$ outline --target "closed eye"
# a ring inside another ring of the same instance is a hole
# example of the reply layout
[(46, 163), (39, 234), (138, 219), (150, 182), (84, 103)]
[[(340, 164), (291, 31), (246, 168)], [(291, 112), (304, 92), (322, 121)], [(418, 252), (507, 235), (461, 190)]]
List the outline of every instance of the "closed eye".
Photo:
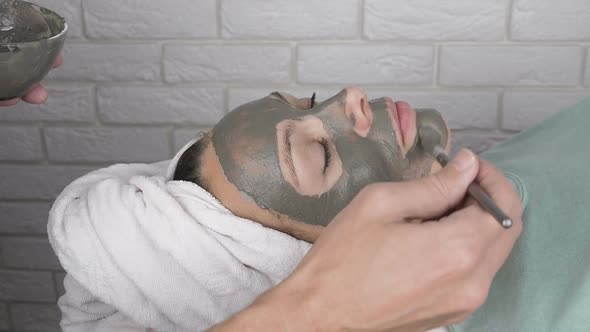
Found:
[(284, 120), (277, 124), (278, 161), (283, 178), (300, 194), (310, 196), (317, 196), (326, 192), (334, 186), (343, 173), (342, 163), (334, 142), (319, 118), (313, 115), (307, 115), (300, 118)]
[(325, 174), (326, 174), (326, 172), (331, 163), (332, 157), (328, 144), (327, 140), (324, 138), (319, 141), (319, 142), (322, 146), (324, 151), (324, 165), (322, 173)]

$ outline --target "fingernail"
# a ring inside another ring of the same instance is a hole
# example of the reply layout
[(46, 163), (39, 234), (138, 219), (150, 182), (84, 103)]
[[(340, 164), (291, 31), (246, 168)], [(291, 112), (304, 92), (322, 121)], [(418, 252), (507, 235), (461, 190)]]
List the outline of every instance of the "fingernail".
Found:
[(472, 167), (475, 163), (475, 155), (470, 151), (466, 149), (461, 149), (459, 152), (451, 162), (451, 164), (455, 167), (460, 171), (464, 171)]

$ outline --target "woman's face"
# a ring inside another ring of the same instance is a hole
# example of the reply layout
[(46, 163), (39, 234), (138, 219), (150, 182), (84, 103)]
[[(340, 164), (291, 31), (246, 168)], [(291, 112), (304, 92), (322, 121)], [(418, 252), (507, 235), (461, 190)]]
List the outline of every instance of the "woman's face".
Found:
[[(290, 225), (305, 224), (311, 229), (327, 225), (355, 196), (366, 185), (377, 182), (411, 180), (431, 173), (434, 160), (419, 144), (417, 128), (427, 123), (438, 129), (442, 137), (441, 145), (448, 147), (449, 136), (446, 123), (438, 112), (430, 110), (416, 112), (406, 102), (393, 102), (389, 97), (370, 101), (360, 89), (347, 88), (325, 101), (312, 104), (310, 98), (298, 99), (285, 93), (274, 93), (264, 98), (240, 106), (225, 116), (210, 133), (211, 144), (204, 156), (209, 167), (204, 167), (203, 174), (209, 183), (212, 193), (236, 214), (256, 220), (273, 216), (277, 222)], [(387, 202), (383, 204), (403, 204), (403, 202)], [(242, 214), (237, 210), (249, 210)], [(259, 214), (258, 219), (252, 213)]]

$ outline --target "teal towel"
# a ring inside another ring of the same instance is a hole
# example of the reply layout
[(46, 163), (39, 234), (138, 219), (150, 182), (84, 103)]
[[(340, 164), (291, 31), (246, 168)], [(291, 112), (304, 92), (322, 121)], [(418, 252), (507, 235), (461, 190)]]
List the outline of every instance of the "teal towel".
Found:
[(550, 118), (535, 128), (526, 131), (485, 153), (483, 157), (505, 171), (520, 193), (525, 205), (523, 220), (524, 230), (511, 255), (494, 280), (487, 302), (468, 321), (450, 327), (451, 331), (524, 332), (562, 331), (567, 332), (590, 331), (590, 98), (579, 104)]

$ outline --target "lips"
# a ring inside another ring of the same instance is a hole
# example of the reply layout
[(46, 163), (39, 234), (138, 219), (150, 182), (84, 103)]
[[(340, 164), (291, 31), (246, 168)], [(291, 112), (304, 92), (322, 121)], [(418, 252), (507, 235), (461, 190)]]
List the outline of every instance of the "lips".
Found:
[(401, 101), (395, 102), (390, 98), (385, 98), (385, 100), (389, 110), (389, 114), (392, 121), (392, 125), (401, 148), (404, 150), (408, 149), (408, 143), (413, 142), (415, 134), (415, 128), (416, 114), (414, 110), (407, 102)]

